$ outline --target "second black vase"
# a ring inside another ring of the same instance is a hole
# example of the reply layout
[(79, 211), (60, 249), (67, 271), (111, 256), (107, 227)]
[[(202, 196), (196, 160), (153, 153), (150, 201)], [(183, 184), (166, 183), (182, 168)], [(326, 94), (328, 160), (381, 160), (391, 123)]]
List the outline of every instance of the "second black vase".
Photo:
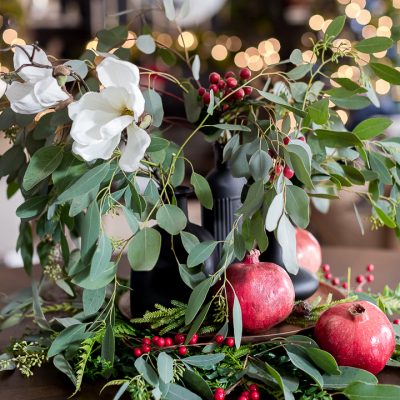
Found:
[[(295, 291), (295, 300), (304, 300), (308, 298), (314, 294), (317, 290), (319, 285), (319, 281), (316, 275), (305, 269), (301, 267), (296, 275), (288, 273), (292, 281)], [(280, 245), (275, 237), (274, 232), (267, 232), (269, 242), (268, 247), (265, 252), (260, 255), (260, 261), (268, 262), (272, 262), (280, 266), (285, 269), (282, 257), (282, 250)]]
[[(158, 226), (154, 228), (159, 231), (161, 235), (161, 245), (160, 256), (154, 268), (150, 271), (131, 271), (131, 293), (130, 297), (131, 305), (131, 313), (133, 318), (142, 317), (146, 311), (153, 310), (156, 303), (167, 307), (171, 306), (170, 301), (175, 300), (187, 302), (192, 291), (192, 289), (185, 284), (180, 275), (177, 258), (180, 264), (185, 264), (188, 255), (183, 246), (179, 235), (172, 236), (164, 230)], [(200, 226), (192, 223), (188, 221), (187, 225), (184, 231), (193, 234), (198, 238), (200, 242), (213, 240), (213, 238), (207, 230)], [(187, 215), (187, 196), (193, 191), (187, 187), (177, 187), (174, 193), (179, 208)], [(215, 270), (218, 261), (215, 251), (204, 263), (204, 267), (202, 271), (207, 275), (212, 274)], [(173, 244), (174, 253), (172, 250)]]

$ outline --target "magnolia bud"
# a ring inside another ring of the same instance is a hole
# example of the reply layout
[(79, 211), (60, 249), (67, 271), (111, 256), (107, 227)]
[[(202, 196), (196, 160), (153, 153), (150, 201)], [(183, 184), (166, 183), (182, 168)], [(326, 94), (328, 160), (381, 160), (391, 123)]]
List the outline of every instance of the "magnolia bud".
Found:
[(59, 65), (55, 67), (54, 68), (53, 73), (54, 77), (63, 76), (69, 76), (71, 73), (71, 69), (68, 67), (64, 65)]

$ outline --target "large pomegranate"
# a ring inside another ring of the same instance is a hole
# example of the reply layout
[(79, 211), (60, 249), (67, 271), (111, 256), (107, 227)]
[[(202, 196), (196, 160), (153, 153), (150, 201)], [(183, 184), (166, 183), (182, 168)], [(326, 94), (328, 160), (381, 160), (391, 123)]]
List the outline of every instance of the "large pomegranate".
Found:
[(322, 261), (322, 257), (321, 248), (319, 243), (315, 237), (308, 231), (303, 229), (297, 228), (296, 231), (296, 242), (297, 260), (299, 265), (304, 268), (312, 272), (316, 273), (319, 269), (321, 265)]
[(231, 314), (233, 307), (234, 297), (231, 284), (238, 298), (241, 307), (242, 313), (243, 330), (249, 333), (255, 333), (266, 330), (286, 319), (291, 312), (294, 304), (295, 295), (293, 285), (289, 276), (285, 270), (279, 266), (273, 263), (259, 261), (259, 256), (260, 252), (257, 250), (252, 250), (245, 258), (243, 262), (230, 265), (227, 271), (227, 278), (230, 283), (226, 284), (229, 309)]
[(391, 324), (386, 316), (378, 307), (367, 301), (358, 301), (335, 305), (323, 313), (317, 322), (315, 329), (315, 337), (320, 347), (333, 355), (339, 365), (356, 367), (364, 369), (374, 374), (379, 373), (385, 366), (393, 352), (395, 347), (395, 335)]

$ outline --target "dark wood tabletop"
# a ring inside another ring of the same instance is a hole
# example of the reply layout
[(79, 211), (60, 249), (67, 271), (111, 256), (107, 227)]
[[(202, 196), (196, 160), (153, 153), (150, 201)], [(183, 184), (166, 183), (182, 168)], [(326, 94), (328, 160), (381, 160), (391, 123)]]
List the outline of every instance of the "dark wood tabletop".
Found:
[[(371, 286), (371, 290), (375, 292), (380, 291), (387, 284), (393, 288), (400, 282), (400, 251), (342, 247), (324, 247), (323, 252), (323, 262), (330, 264), (333, 275), (343, 277), (347, 276), (347, 268), (351, 266), (353, 279), (359, 274), (364, 273), (366, 265), (370, 263), (375, 265), (374, 275), (375, 279)], [(59, 400), (66, 399), (73, 393), (73, 386), (66, 377), (49, 364), (45, 366), (34, 370), (34, 376), (29, 378), (22, 377), (19, 372), (0, 373), (0, 399), (17, 400)], [(22, 269), (8, 269), (0, 264), (0, 301), (5, 302), (6, 296), (17, 290), (30, 286), (30, 280)], [(82, 391), (74, 398), (78, 400), (107, 399), (112, 399), (115, 391), (105, 391), (100, 397), (99, 392), (104, 382), (84, 382)], [(18, 338), (24, 330), (20, 325), (0, 333), (0, 355), (8, 344), (11, 337)], [(395, 368), (387, 368), (377, 377), (381, 383), (400, 384), (400, 370)]]

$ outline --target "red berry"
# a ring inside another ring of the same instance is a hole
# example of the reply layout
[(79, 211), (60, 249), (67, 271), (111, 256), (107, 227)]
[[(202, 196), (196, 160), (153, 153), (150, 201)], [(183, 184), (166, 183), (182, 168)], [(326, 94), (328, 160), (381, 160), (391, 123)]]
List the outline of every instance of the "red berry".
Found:
[(149, 353), (151, 349), (149, 345), (145, 344), (142, 344), (141, 349), (143, 353)]
[(193, 345), (197, 343), (198, 339), (199, 338), (197, 334), (194, 334), (191, 339), (190, 338), (189, 344)]
[(185, 335), (181, 334), (177, 334), (174, 339), (175, 343), (178, 344), (183, 344), (185, 341)]
[(210, 102), (210, 98), (211, 100), (210, 94), (209, 92), (205, 92), (203, 96), (202, 97), (203, 101), (205, 104), (209, 104)]
[(219, 88), (218, 85), (214, 84), (211, 84), (209, 88), (211, 90), (216, 94), (219, 92)]
[(247, 396), (248, 397), (241, 395), (238, 397), (238, 400), (249, 400), (249, 397)]
[(305, 137), (303, 136), (302, 136), (297, 139), (300, 139), (298, 140), (305, 141)]
[(340, 283), (340, 279), (338, 277), (334, 277), (336, 278), (333, 278), (331, 282), (333, 284), (331, 285), (338, 286)]
[(224, 80), (220, 80), (218, 83), (218, 88), (220, 89), (224, 89), (226, 86), (226, 82)]
[(330, 270), (330, 265), (328, 264), (323, 264), (322, 266), (322, 270), (325, 272), (329, 272)]
[(225, 73), (224, 78), (226, 79), (231, 77), (235, 77), (235, 73), (233, 71), (229, 71)]
[(246, 96), (250, 96), (253, 90), (253, 88), (249, 86), (245, 86), (244, 88), (243, 86), (243, 89), (245, 93)]
[(186, 355), (188, 351), (186, 346), (180, 346), (178, 350), (178, 353), (182, 356)]
[(165, 345), (165, 339), (161, 337), (159, 337), (156, 343), (157, 346), (160, 347), (164, 347)]
[(400, 325), (400, 319), (394, 319), (393, 322), (393, 324), (398, 325)]
[(203, 96), (205, 94), (206, 90), (204, 87), (200, 87), (198, 90), (198, 94), (199, 96)]
[(222, 344), (224, 340), (224, 336), (222, 335), (218, 335), (214, 337), (216, 338), (214, 339), (217, 344)]
[(348, 283), (347, 282), (343, 282), (342, 284), (342, 288), (347, 289), (348, 289)]
[(277, 154), (275, 151), (276, 150), (270, 149), (268, 149), (268, 153), (272, 158), (276, 158)]
[(249, 386), (249, 390), (252, 391), (258, 391), (258, 385), (254, 384), (252, 384)]
[(278, 163), (275, 167), (274, 171), (276, 175), (280, 175), (280, 174), (282, 171), (282, 166), (279, 164)]
[(158, 336), (153, 336), (151, 340), (152, 343), (155, 344), (156, 344), (159, 338)]
[(249, 399), (250, 393), (249, 391), (243, 391), (240, 396), (246, 398), (244, 399)]
[(232, 338), (228, 338), (225, 340), (225, 344), (229, 347), (233, 347), (234, 345), (234, 339)]
[(150, 345), (151, 344), (151, 340), (148, 338), (146, 337), (142, 339), (142, 344), (146, 345)]
[(287, 179), (291, 179), (294, 175), (294, 171), (287, 165), (284, 168), (284, 172), (283, 170), (284, 175)]
[(324, 274), (325, 278), (325, 279), (329, 280), (332, 279), (332, 274), (329, 272), (328, 272)]
[(173, 345), (173, 341), (172, 338), (168, 337), (166, 337), (165, 340), (165, 346), (167, 346), (168, 347)]
[(139, 358), (142, 354), (142, 350), (139, 348), (134, 348), (133, 353), (136, 358)]
[(258, 391), (252, 391), (250, 395), (250, 399), (253, 400), (258, 400), (260, 399), (260, 395)]
[(221, 393), (225, 395), (225, 390), (222, 388), (216, 388), (215, 393)]
[(218, 82), (219, 82), (221, 78), (219, 74), (215, 72), (212, 72), (209, 76), (209, 82), (213, 84), (218, 84)]
[(290, 141), (290, 137), (286, 136), (285, 138), (284, 136), (283, 143), (286, 145), (288, 145)]
[(244, 79), (245, 80), (249, 79), (251, 76), (251, 71), (247, 68), (243, 68), (240, 72), (240, 78)]
[(372, 274), (367, 274), (366, 278), (368, 282), (373, 282), (374, 280), (374, 275)]
[(374, 271), (374, 267), (375, 268), (373, 264), (368, 264), (366, 268), (367, 271), (370, 272)]
[(223, 393), (219, 393), (215, 392), (214, 395), (214, 400), (224, 400), (225, 398), (225, 394)]
[(222, 107), (223, 111), (227, 111), (229, 109), (229, 105), (228, 104), (224, 104)]
[(231, 77), (230, 77), (226, 79), (226, 83), (229, 88), (235, 88), (237, 85), (237, 80), (235, 78)]
[(242, 100), (244, 98), (245, 94), (244, 90), (242, 88), (235, 91), (233, 95), (236, 100)]
[(363, 275), (358, 275), (356, 278), (356, 282), (359, 283), (363, 283), (364, 281), (365, 280)]

